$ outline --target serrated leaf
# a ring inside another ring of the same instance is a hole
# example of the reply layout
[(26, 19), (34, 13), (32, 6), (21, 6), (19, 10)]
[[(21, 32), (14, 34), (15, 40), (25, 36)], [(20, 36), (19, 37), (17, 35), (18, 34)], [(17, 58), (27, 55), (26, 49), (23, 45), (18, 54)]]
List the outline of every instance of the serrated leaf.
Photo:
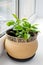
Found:
[(31, 31), (34, 32), (38, 32), (38, 30), (33, 28), (31, 28)]
[(30, 34), (24, 33), (23, 38), (26, 40), (30, 38)]
[(40, 24), (34, 24), (31, 26), (38, 26)]
[(37, 27), (36, 26), (32, 26), (32, 28), (37, 29)]
[(15, 15), (17, 14), (12, 14), (15, 19), (17, 19), (19, 18)]
[(22, 21), (27, 21), (28, 19), (27, 18), (23, 18)]
[(17, 25), (12, 29), (19, 30), (23, 30), (22, 26), (18, 25)]
[(35, 30), (35, 32), (41, 32), (39, 30)]
[(12, 20), (9, 21), (5, 24), (8, 26), (14, 25), (15, 22)]
[(16, 23), (19, 25), (21, 21), (18, 19), (17, 18)]
[(27, 22), (24, 22), (23, 25), (23, 27), (27, 28), (26, 27), (30, 28), (31, 26), (31, 24)]

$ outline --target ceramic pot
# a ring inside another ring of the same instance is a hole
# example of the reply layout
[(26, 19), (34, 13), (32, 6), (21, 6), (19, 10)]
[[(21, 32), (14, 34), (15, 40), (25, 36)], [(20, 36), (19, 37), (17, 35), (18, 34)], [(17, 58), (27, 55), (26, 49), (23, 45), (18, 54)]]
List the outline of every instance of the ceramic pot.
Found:
[(6, 51), (12, 58), (21, 59), (26, 59), (31, 57), (35, 54), (38, 47), (37, 35), (33, 36), (32, 38), (27, 41), (26, 41), (21, 38), (14, 37), (7, 34), (7, 36), (5, 42), (5, 47)]

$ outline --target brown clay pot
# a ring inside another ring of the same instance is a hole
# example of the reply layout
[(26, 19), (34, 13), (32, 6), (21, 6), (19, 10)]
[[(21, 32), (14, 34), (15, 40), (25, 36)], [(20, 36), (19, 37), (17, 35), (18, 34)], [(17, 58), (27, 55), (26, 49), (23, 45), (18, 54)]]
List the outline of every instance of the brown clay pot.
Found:
[(38, 45), (37, 36), (32, 37), (30, 40), (26, 41), (21, 38), (14, 37), (7, 34), (7, 36), (5, 42), (5, 48), (7, 52), (11, 57), (19, 59), (26, 59), (31, 57), (35, 54), (38, 47)]

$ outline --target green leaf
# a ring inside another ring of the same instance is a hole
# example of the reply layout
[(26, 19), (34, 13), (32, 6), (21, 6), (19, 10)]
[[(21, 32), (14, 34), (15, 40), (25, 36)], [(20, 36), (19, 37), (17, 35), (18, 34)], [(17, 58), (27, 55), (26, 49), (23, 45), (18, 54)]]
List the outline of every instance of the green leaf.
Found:
[[(27, 18), (23, 18), (22, 20), (17, 17), (16, 14), (12, 14), (13, 16), (16, 20), (16, 21), (11, 20), (7, 22), (7, 26), (9, 26), (13, 25), (13, 31), (16, 30), (15, 36), (16, 35), (18, 37), (24, 38), (26, 40), (30, 38), (31, 34), (34, 33), (35, 33), (39, 32), (37, 26), (39, 25), (37, 24), (31, 24), (28, 20)], [(31, 31), (32, 33), (30, 33)]]
[(23, 38), (26, 40), (30, 38), (30, 34), (24, 33)]
[(16, 23), (19, 25), (21, 21), (18, 19), (17, 18)]
[(40, 24), (34, 24), (34, 26), (38, 26)]
[(15, 30), (23, 30), (22, 26), (18, 25), (17, 25), (12, 29)]
[(8, 26), (14, 25), (15, 22), (12, 20), (9, 21), (5, 24)]
[(39, 30), (35, 30), (35, 32), (41, 32)]
[(34, 24), (31, 26), (37, 27), (38, 25), (39, 24)]
[(15, 15), (17, 14), (12, 14), (15, 19), (17, 20), (19, 18)]
[(23, 18), (22, 21), (27, 21), (28, 19), (27, 18)]
[(38, 30), (33, 28), (31, 28), (31, 31), (34, 32), (38, 32)]
[(33, 25), (32, 28), (37, 29), (37, 27)]
[(31, 26), (32, 25), (28, 22), (24, 22), (23, 25), (24, 28), (30, 28)]

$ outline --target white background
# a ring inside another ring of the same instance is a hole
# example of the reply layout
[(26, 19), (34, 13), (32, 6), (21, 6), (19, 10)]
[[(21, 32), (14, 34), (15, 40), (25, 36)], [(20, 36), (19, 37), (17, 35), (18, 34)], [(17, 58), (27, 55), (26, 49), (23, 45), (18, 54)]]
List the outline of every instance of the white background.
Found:
[(36, 0), (36, 12), (38, 16), (43, 18), (43, 0)]
[(29, 16), (33, 15), (35, 6), (35, 2), (34, 4), (35, 0), (19, 0), (20, 2), (19, 6), (20, 4), (19, 9), (19, 16), (20, 18), (25, 17), (31, 17)]

